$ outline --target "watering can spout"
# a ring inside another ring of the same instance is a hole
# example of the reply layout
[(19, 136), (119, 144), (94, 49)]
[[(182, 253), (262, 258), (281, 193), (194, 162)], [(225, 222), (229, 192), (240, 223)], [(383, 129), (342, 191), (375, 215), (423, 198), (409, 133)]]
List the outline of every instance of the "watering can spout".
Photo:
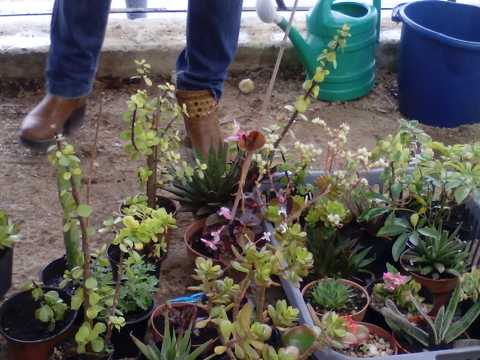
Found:
[[(288, 36), (293, 45), (297, 49), (298, 53), (308, 75), (312, 77), (318, 65), (317, 61), (313, 61), (307, 56), (311, 51), (310, 47), (298, 31), (294, 27), (290, 27)], [(274, 22), (284, 31), (286, 31), (288, 26), (288, 21), (278, 13), (270, 0), (256, 0), (256, 11), (258, 16), (263, 22), (268, 23)]]

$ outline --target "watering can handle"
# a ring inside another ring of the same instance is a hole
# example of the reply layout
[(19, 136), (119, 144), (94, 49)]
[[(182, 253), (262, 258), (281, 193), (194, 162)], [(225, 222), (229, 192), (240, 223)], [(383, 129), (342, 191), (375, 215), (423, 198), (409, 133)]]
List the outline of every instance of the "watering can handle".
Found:
[(402, 22), (402, 17), (400, 13), (400, 11), (403, 7), (407, 5), (409, 3), (403, 3), (396, 5), (392, 11), (391, 20), (397, 23)]

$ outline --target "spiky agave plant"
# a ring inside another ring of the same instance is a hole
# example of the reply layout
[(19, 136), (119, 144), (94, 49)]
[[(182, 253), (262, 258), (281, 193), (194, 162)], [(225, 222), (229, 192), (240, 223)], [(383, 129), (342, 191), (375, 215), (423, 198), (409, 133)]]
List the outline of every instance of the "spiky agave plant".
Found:
[[(237, 191), (241, 172), (241, 168), (244, 158), (244, 152), (239, 150), (235, 158), (232, 162), (228, 162), (228, 145), (226, 144), (220, 144), (217, 151), (211, 146), (208, 157), (205, 162), (197, 148), (195, 151), (195, 156), (191, 167), (195, 169), (190, 179), (183, 177), (175, 177), (170, 187), (166, 188), (167, 191), (175, 195), (175, 200), (179, 202), (180, 206), (179, 211), (186, 212), (191, 212), (195, 214), (197, 218), (201, 218), (206, 217), (220, 209), (220, 206), (227, 206), (232, 204)], [(172, 175), (175, 176), (175, 171), (172, 167)]]

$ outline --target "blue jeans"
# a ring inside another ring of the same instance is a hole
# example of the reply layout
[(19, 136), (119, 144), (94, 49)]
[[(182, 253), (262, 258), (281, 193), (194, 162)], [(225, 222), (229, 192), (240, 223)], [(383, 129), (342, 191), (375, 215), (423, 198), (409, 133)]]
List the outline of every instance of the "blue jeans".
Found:
[[(105, 34), (111, 0), (56, 0), (54, 5), (51, 24), (51, 40), (46, 69), (47, 91), (53, 95), (72, 99), (82, 97), (91, 91)], [(193, 91), (211, 89), (216, 99), (221, 99), (223, 84), (227, 76), (227, 70), (237, 50), (243, 0), (189, 0), (187, 20), (187, 45), (176, 61), (177, 85), (179, 90)]]

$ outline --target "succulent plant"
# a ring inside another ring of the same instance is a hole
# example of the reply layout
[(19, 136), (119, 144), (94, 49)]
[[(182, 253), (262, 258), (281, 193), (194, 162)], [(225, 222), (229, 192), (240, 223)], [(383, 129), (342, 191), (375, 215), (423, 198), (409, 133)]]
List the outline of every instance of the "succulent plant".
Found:
[(342, 283), (340, 279), (334, 279), (326, 278), (317, 283), (311, 290), (312, 302), (323, 309), (344, 309), (350, 301), (353, 294), (353, 288), (347, 284)]
[(474, 265), (469, 272), (462, 273), (460, 280), (462, 286), (463, 296), (464, 299), (470, 298), (474, 300), (472, 301), (477, 301), (479, 297), (480, 287), (480, 270)]
[(7, 215), (4, 211), (0, 211), (0, 250), (11, 247), (15, 242), (19, 242), (21, 239), (21, 235), (18, 235), (19, 227), (21, 222), (13, 222), (9, 220)]
[[(169, 187), (165, 189), (177, 197), (173, 198), (181, 204), (179, 211), (186, 212), (193, 212), (198, 218), (202, 218), (214, 213), (222, 206), (227, 206), (232, 204), (237, 191), (241, 173), (241, 168), (244, 158), (244, 152), (239, 150), (233, 162), (229, 164), (227, 160), (228, 146), (226, 143), (219, 145), (218, 152), (211, 146), (206, 163), (199, 151), (195, 151), (195, 156), (194, 163), (190, 166), (195, 169), (190, 179), (185, 177), (175, 177)], [(206, 168), (202, 167), (199, 168), (198, 163), (202, 163), (206, 164)], [(175, 171), (172, 167), (172, 176), (175, 176)]]
[(466, 242), (462, 241), (456, 237), (458, 229), (449, 236), (448, 231), (441, 231), (431, 228), (425, 228), (421, 231), (424, 237), (418, 239), (418, 244), (402, 255), (402, 264), (406, 270), (428, 276), (434, 279), (438, 279), (445, 274), (460, 277), (462, 272), (466, 269), (467, 265), (466, 261), (470, 254), (466, 249)]
[(192, 330), (193, 322), (192, 320), (185, 334), (181, 334), (177, 337), (174, 331), (171, 331), (169, 321), (168, 311), (165, 314), (165, 331), (161, 349), (160, 349), (152, 342), (147, 345), (143, 343), (132, 334), (130, 336), (144, 356), (149, 360), (193, 360), (200, 356), (205, 349), (209, 346), (212, 340), (209, 340), (192, 351), (190, 335)]
[(470, 326), (480, 313), (480, 302), (478, 301), (457, 321), (452, 324), (453, 317), (458, 304), (461, 299), (461, 285), (459, 280), (446, 308), (443, 305), (439, 310), (434, 321), (424, 312), (421, 306), (411, 294), (411, 300), (420, 316), (423, 317), (427, 325), (427, 331), (422, 330), (412, 323), (407, 320), (400, 312), (392, 301), (388, 299), (386, 301), (386, 307), (381, 310), (387, 323), (391, 328), (395, 334), (399, 334), (412, 344), (419, 343), (429, 349), (435, 348), (452, 343)]

